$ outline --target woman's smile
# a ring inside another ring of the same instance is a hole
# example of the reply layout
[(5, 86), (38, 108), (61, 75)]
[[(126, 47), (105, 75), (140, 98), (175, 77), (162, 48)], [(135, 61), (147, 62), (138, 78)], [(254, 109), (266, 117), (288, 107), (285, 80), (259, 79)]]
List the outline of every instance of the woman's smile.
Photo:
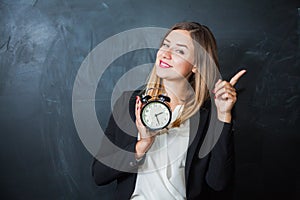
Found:
[(162, 68), (168, 68), (172, 67), (172, 66), (165, 62), (161, 60), (160, 61), (159, 66)]

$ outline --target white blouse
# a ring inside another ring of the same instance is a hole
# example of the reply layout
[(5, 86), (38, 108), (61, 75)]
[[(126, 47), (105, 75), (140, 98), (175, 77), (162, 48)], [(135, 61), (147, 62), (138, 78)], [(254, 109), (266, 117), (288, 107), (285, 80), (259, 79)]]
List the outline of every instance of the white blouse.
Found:
[[(167, 134), (157, 135), (154, 142), (148, 151), (143, 165), (139, 166), (135, 189), (131, 197), (132, 200), (169, 200), (173, 199), (180, 200), (186, 199), (185, 176), (185, 163), (189, 137), (189, 119), (177, 128), (170, 128)], [(184, 107), (179, 105), (174, 110), (172, 114), (172, 123)]]

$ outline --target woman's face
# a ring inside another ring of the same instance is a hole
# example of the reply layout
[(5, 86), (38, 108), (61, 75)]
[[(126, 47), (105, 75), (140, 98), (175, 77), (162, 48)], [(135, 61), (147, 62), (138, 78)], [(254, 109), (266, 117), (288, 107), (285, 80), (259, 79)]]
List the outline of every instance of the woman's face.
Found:
[(161, 47), (157, 53), (156, 61), (155, 65), (156, 69), (156, 74), (161, 78), (168, 80), (178, 80), (189, 77), (196, 69), (193, 64), (194, 62), (194, 48), (193, 41), (191, 37), (189, 32), (185, 30), (172, 30), (167, 36), (164, 40)]

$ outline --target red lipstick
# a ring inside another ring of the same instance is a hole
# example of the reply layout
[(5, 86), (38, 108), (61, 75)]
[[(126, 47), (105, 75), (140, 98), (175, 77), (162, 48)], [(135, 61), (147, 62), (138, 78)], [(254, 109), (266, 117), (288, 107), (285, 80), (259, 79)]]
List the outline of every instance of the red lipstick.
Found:
[(168, 68), (173, 67), (167, 63), (162, 61), (161, 59), (160, 62), (159, 66), (162, 68)]

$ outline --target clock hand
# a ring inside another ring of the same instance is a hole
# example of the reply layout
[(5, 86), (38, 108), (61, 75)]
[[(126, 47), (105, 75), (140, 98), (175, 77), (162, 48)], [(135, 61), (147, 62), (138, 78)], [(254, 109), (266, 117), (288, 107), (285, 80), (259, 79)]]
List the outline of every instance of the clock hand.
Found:
[(159, 113), (154, 115), (157, 116), (163, 114), (163, 112), (161, 112)]
[(159, 125), (160, 123), (158, 119), (158, 116), (164, 113), (162, 112), (155, 114), (156, 119), (158, 123)]
[(156, 119), (159, 125), (159, 121), (157, 115), (157, 114), (155, 114)]

